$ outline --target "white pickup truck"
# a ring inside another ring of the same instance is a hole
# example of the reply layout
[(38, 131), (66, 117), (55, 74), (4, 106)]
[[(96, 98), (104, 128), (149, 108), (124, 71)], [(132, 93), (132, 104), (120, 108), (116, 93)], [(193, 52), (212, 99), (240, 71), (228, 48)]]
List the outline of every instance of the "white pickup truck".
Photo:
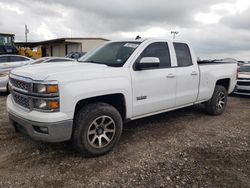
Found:
[(26, 133), (34, 139), (49, 142), (58, 142), (71, 140), (75, 148), (85, 156), (95, 156), (105, 154), (113, 148), (120, 138), (124, 122), (200, 103), (204, 103), (208, 113), (212, 115), (222, 114), (226, 106), (228, 93), (232, 92), (236, 84), (237, 68), (236, 63), (203, 63), (198, 65), (194, 52), (187, 43), (180, 41), (173, 41), (158, 39), (151, 39), (143, 40), (138, 40), (107, 42), (86, 54), (79, 63), (62, 62), (55, 64), (39, 64), (16, 69), (11, 72), (9, 85), (11, 93), (7, 99), (7, 108), (11, 122), (16, 130)]

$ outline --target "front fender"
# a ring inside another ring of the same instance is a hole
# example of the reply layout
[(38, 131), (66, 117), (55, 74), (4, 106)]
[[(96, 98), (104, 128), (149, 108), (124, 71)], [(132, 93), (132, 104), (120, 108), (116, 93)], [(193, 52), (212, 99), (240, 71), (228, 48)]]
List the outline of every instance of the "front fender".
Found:
[(82, 100), (94, 97), (112, 94), (123, 94), (125, 98), (125, 101), (127, 113), (127, 118), (131, 117), (132, 115), (132, 93), (131, 84), (129, 80), (127, 78), (123, 77), (114, 78), (110, 78), (98, 79), (79, 81), (67, 83), (60, 86), (60, 97), (61, 111), (62, 111), (72, 118), (74, 117), (74, 111), (77, 103)]

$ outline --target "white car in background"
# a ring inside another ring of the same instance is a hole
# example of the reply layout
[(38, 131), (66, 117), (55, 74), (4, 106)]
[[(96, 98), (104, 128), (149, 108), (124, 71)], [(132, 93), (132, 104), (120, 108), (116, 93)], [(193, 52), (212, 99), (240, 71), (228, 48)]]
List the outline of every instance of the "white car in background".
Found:
[(234, 92), (235, 94), (250, 95), (250, 64), (243, 64), (245, 65), (241, 65), (238, 70), (239, 71), (238, 74), (237, 84)]
[(43, 57), (41, 58), (40, 58), (32, 62), (32, 64), (48, 63), (64, 62), (70, 61), (68, 62), (77, 61), (75, 60), (70, 58), (64, 57)]
[(0, 55), (0, 92), (4, 92), (8, 91), (8, 87), (9, 73), (12, 69), (26, 65), (28, 65), (32, 63), (33, 59), (24, 56), (16, 55)]
[(0, 72), (3, 72), (13, 70), (11, 69), (19, 67), (30, 64), (33, 60), (33, 59), (23, 56), (17, 55), (0, 55)]

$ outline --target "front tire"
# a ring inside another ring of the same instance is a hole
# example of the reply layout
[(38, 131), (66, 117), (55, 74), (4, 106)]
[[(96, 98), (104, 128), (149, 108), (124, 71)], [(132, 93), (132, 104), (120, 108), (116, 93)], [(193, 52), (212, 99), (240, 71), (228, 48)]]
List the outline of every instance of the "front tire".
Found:
[(225, 88), (225, 87), (218, 85), (216, 85), (212, 98), (205, 104), (206, 112), (211, 115), (219, 115), (223, 113), (226, 107), (227, 102), (227, 98), (228, 94), (226, 89)]
[(121, 116), (119, 112), (112, 106), (108, 104), (104, 103), (94, 103), (83, 107), (76, 115), (74, 121), (74, 127), (72, 139), (73, 144), (76, 149), (83, 155), (87, 157), (99, 156), (107, 153), (113, 149), (113, 148), (119, 140), (122, 132), (123, 124)]

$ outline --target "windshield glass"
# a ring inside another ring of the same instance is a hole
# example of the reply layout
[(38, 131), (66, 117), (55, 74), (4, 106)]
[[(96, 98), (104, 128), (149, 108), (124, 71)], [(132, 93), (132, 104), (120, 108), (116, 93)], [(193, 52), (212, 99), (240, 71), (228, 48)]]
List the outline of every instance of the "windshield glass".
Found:
[(88, 53), (79, 60), (80, 62), (95, 63), (101, 64), (105, 64), (109, 66), (113, 66), (120, 67), (124, 65), (124, 64), (134, 51), (140, 44), (142, 42), (111, 42), (113, 43), (108, 43), (101, 46)]
[(0, 45), (12, 45), (12, 37), (10, 36), (4, 36), (0, 35)]
[(250, 72), (250, 66), (242, 66), (239, 68), (239, 72)]

